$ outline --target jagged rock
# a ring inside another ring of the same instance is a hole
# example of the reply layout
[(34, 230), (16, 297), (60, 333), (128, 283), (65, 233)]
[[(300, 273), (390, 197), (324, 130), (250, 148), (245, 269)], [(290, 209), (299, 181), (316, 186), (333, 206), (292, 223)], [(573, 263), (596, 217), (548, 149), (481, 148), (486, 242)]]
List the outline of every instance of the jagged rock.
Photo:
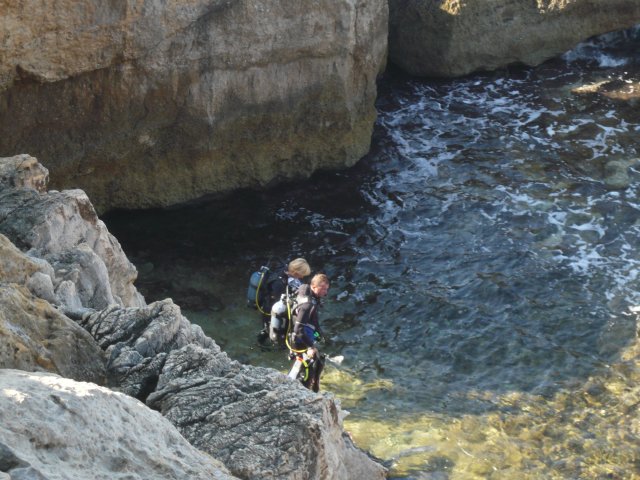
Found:
[(113, 304), (120, 303), (114, 298), (110, 284), (110, 275), (104, 262), (87, 243), (81, 243), (75, 247), (60, 253), (44, 255), (46, 259), (50, 262), (55, 271), (56, 279), (62, 282), (69, 282), (74, 285), (75, 292), (81, 305), (96, 309), (103, 309)]
[(168, 299), (140, 308), (122, 308), (115, 306), (84, 316), (78, 321), (93, 337), (106, 352), (108, 359), (107, 367), (111, 385), (130, 395), (143, 400), (155, 387), (167, 353), (174, 349), (178, 349), (189, 344), (194, 344), (209, 348), (218, 348), (214, 341), (205, 335), (200, 327), (189, 322), (180, 312), (180, 308)]
[(336, 479), (384, 478), (384, 469), (356, 448), (348, 438), (343, 438), (339, 410), (332, 399), (314, 394), (274, 370), (248, 367), (231, 360), (199, 327), (192, 325), (181, 314), (179, 308), (169, 299), (141, 308), (122, 308), (114, 306), (83, 318), (81, 322), (109, 354), (108, 373), (118, 389), (144, 400), (172, 421), (191, 443), (223, 461), (234, 474), (243, 478)]
[(49, 374), (37, 374), (5, 369), (0, 371), (0, 469), (8, 479), (79, 479), (110, 480), (117, 478), (137, 480), (157, 479), (230, 480), (234, 478), (221, 463), (191, 446), (166, 419), (132, 398), (89, 383), (81, 383)]
[(629, 28), (640, 22), (640, 3), (635, 0), (541, 0), (524, 2), (520, 0), (495, 0), (491, 2), (464, 2), (453, 0), (389, 0), (389, 59), (411, 74), (423, 76), (450, 77), (460, 76), (481, 70), (491, 70), (515, 63), (535, 65), (566, 52), (580, 42), (596, 35)]
[(266, 185), (273, 181), (310, 175), (317, 168), (337, 168), (352, 165), (368, 151), (375, 117), (376, 77), (385, 68), (388, 12), (387, 0), (280, 0), (265, 3), (259, 0), (203, 0), (166, 2), (159, 0), (121, 4), (99, 0), (61, 0), (53, 6), (33, 0), (4, 3), (0, 15), (3, 37), (0, 52), (0, 156), (28, 150), (47, 164), (55, 188), (83, 188), (100, 211), (116, 207), (136, 208), (172, 204), (214, 192), (223, 192), (241, 187)]
[(79, 380), (84, 380), (102, 383), (105, 379), (105, 362), (103, 352), (88, 333), (53, 307), (59, 303), (54, 293), (52, 284), (53, 270), (47, 262), (29, 257), (18, 250), (4, 235), (0, 234), (0, 331), (3, 341), (0, 347), (0, 368), (16, 368), (32, 371), (46, 370)]
[(282, 374), (270, 369), (245, 366), (229, 360), (223, 353), (191, 345), (168, 354), (156, 391), (149, 396), (147, 403), (162, 412), (192, 444), (223, 461), (235, 475), (244, 478), (331, 479), (385, 479), (385, 469), (355, 447), (349, 438), (343, 434), (341, 414), (333, 399), (328, 396), (314, 394)]
[(0, 281), (11, 283), (16, 283), (22, 285), (26, 285), (35, 274), (40, 273), (50, 277), (54, 275), (52, 267), (47, 262), (43, 262), (27, 256), (14, 246), (6, 236), (0, 234)]
[[(99, 220), (93, 207), (85, 193), (79, 190), (42, 193), (29, 188), (3, 188), (0, 192), (0, 233), (4, 234), (19, 248), (49, 264), (54, 273), (51, 279), (53, 287), (57, 290), (64, 283), (61, 293), (58, 297), (60, 302), (66, 301), (75, 305), (79, 303), (86, 307), (101, 309), (113, 303), (125, 306), (141, 306), (145, 304), (143, 297), (139, 294), (133, 284), (138, 272), (127, 258), (118, 242), (108, 231), (103, 222)], [(18, 162), (17, 157), (0, 158), (0, 164), (6, 172)], [(63, 282), (70, 282), (74, 285), (75, 297), (68, 298), (72, 291), (68, 283)], [(37, 166), (32, 165), (31, 170), (38, 171)]]
[(0, 276), (0, 334), (2, 338), (0, 345), (0, 368), (13, 368), (30, 371), (48, 371), (78, 380), (105, 383), (105, 363), (104, 354), (90, 335), (73, 321), (60, 313), (47, 302), (33, 296), (27, 289), (16, 284), (4, 283)]

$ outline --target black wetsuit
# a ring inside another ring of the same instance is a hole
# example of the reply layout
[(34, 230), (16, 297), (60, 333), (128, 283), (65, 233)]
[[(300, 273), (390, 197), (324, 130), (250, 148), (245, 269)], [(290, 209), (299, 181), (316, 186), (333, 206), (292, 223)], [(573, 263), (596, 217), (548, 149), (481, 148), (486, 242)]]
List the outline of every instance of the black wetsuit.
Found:
[[(320, 305), (320, 299), (312, 291), (309, 285), (305, 284), (299, 287), (293, 319), (294, 324), (290, 340), (292, 347), (297, 350), (305, 350), (310, 347), (317, 347), (316, 344), (321, 335), (321, 331), (319, 325), (318, 312)], [(317, 351), (314, 357), (308, 364), (308, 375), (302, 382), (304, 386), (316, 392), (319, 392), (320, 376), (324, 366), (324, 356)]]

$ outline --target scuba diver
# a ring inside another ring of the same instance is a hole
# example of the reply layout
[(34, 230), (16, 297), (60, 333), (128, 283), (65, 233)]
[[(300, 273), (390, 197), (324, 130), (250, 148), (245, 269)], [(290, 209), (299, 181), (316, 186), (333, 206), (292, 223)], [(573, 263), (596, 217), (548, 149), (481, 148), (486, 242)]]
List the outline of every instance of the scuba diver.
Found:
[(320, 353), (318, 349), (318, 342), (322, 340), (322, 335), (319, 324), (318, 311), (321, 304), (321, 299), (327, 295), (330, 284), (328, 277), (324, 274), (316, 274), (312, 279), (309, 285), (305, 284), (299, 287), (292, 318), (293, 328), (287, 336), (287, 344), (290, 350), (290, 358), (295, 362), (288, 376), (294, 379), (299, 378), (304, 386), (315, 392), (319, 392), (320, 376), (323, 370), (326, 356)]
[(289, 327), (286, 312), (286, 304), (285, 299), (293, 297), (297, 294), (298, 289), (302, 284), (302, 280), (311, 273), (311, 269), (307, 261), (302, 258), (297, 258), (289, 262), (286, 269), (278, 273), (272, 272), (266, 267), (262, 267), (260, 271), (254, 273), (250, 282), (248, 297), (249, 302), (258, 309), (261, 315), (262, 329), (258, 335), (258, 342), (264, 344), (269, 337), (273, 343), (284, 345), (284, 337)]

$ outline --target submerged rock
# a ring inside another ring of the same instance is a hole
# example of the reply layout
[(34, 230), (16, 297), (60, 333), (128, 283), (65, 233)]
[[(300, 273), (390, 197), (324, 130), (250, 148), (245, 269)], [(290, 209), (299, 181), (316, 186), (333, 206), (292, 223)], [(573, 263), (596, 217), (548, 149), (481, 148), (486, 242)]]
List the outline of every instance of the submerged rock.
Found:
[(599, 82), (580, 86), (572, 89), (572, 93), (579, 95), (594, 94), (599, 94), (612, 100), (633, 103), (640, 101), (640, 82), (636, 82), (619, 80), (604, 80)]
[(2, 368), (0, 375), (0, 470), (0, 478), (23, 479), (105, 479), (125, 478), (133, 480), (161, 479), (224, 480), (236, 478), (218, 461), (190, 445), (165, 418), (132, 398), (89, 383), (82, 383), (45, 373), (30, 373)]
[(0, 156), (27, 150), (47, 162), (54, 188), (80, 188), (87, 192), (99, 211), (117, 207), (135, 208), (174, 204), (209, 193), (224, 192), (241, 187), (262, 186), (278, 180), (309, 176), (315, 169), (351, 166), (368, 151), (375, 119), (376, 79), (386, 61), (388, 7), (386, 0), (280, 0), (269, 2), (254, 0), (225, 0), (105, 2), (101, 0), (61, 1), (52, 6), (35, 0), (4, 3), (0, 13), (3, 36), (0, 67)]
[(629, 187), (631, 183), (631, 179), (629, 172), (630, 162), (627, 162), (619, 160), (611, 160), (604, 165), (604, 181), (606, 186), (611, 189), (623, 190)]
[(631, 27), (640, 22), (640, 3), (635, 0), (541, 0), (524, 2), (520, 0), (495, 0), (491, 2), (465, 2), (454, 0), (389, 0), (389, 59), (411, 74), (423, 76), (448, 77), (462, 76), (479, 70), (494, 70), (514, 63), (536, 65), (565, 52), (589, 37)]

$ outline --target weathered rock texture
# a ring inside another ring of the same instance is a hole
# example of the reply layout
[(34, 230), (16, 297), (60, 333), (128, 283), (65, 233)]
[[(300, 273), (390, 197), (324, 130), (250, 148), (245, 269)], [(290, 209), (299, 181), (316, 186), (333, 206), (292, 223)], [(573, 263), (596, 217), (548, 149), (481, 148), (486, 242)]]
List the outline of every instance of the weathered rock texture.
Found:
[[(46, 300), (70, 310), (85, 307), (101, 309), (111, 304), (126, 306), (141, 306), (145, 304), (143, 297), (139, 294), (133, 284), (137, 276), (137, 271), (127, 258), (120, 245), (98, 218), (92, 205), (85, 193), (79, 190), (43, 193), (28, 187), (33, 183), (41, 182), (42, 170), (32, 165), (33, 181), (24, 171), (20, 174), (27, 186), (23, 188), (11, 188), (17, 175), (6, 174), (0, 177), (0, 232), (7, 236), (16, 246), (44, 264), (41, 273), (49, 278), (48, 282), (42, 277), (40, 283), (43, 289), (49, 281), (52, 288), (41, 296)], [(8, 166), (21, 163), (11, 158), (0, 158), (0, 172), (9, 170)], [(25, 156), (20, 157), (24, 163)]]
[(58, 1), (54, 7), (37, 0), (0, 3), (0, 145), (0, 156), (29, 151), (48, 164), (53, 188), (82, 188), (99, 211), (115, 207), (133, 208), (172, 204), (209, 193), (265, 184), (279, 179), (306, 176), (317, 169), (350, 166), (368, 151), (375, 115), (376, 77), (385, 64), (388, 10), (386, 0), (206, 0), (106, 2), (102, 0)]
[(214, 341), (205, 335), (200, 327), (191, 323), (182, 315), (179, 307), (168, 298), (143, 308), (131, 308), (123, 309), (114, 305), (106, 309), (90, 314), (84, 314), (78, 320), (106, 352), (108, 359), (109, 383), (120, 390), (141, 400), (145, 400), (149, 393), (154, 390), (168, 353), (188, 345), (193, 344), (208, 348), (219, 349)]
[(51, 374), (22, 372), (3, 368), (0, 372), (0, 470), (0, 478), (15, 479), (100, 479), (109, 480), (120, 478), (135, 480), (159, 479), (224, 480), (234, 478), (221, 463), (191, 446), (164, 417), (132, 398), (89, 383), (80, 383)]
[[(6, 283), (4, 272), (0, 271), (0, 338), (0, 367), (19, 369), (29, 371), (49, 371), (77, 380), (98, 383), (105, 383), (105, 362), (103, 353), (89, 334), (74, 322), (62, 314), (46, 301), (35, 296), (26, 288), (14, 283)], [(0, 235), (0, 263), (6, 264), (4, 243), (7, 239)]]
[(211, 339), (204, 336), (199, 328), (190, 324), (171, 301), (165, 300), (141, 309), (115, 307), (83, 317), (81, 322), (109, 354), (108, 373), (130, 394), (146, 400), (147, 404), (165, 415), (192, 444), (224, 462), (232, 473), (242, 478), (323, 479), (385, 479), (385, 469), (370, 459), (344, 435), (340, 410), (332, 398), (312, 393), (275, 370), (244, 366), (228, 358)]
[(632, 0), (490, 0), (481, 2), (456, 0), (389, 0), (389, 60), (411, 74), (423, 76), (454, 77), (481, 70), (490, 70), (516, 63), (535, 65), (563, 53), (582, 41), (592, 36), (630, 27), (640, 22), (640, 2)]
[(0, 158), (0, 260), (0, 330), (3, 340), (0, 349), (0, 367), (37, 371), (50, 371), (70, 378), (105, 383), (105, 361), (103, 352), (90, 335), (64, 314), (92, 308), (103, 308), (111, 304), (142, 306), (145, 302), (133, 285), (137, 273), (116, 241), (97, 217), (87, 197), (81, 191), (46, 193), (47, 169), (27, 154), (9, 158)]

